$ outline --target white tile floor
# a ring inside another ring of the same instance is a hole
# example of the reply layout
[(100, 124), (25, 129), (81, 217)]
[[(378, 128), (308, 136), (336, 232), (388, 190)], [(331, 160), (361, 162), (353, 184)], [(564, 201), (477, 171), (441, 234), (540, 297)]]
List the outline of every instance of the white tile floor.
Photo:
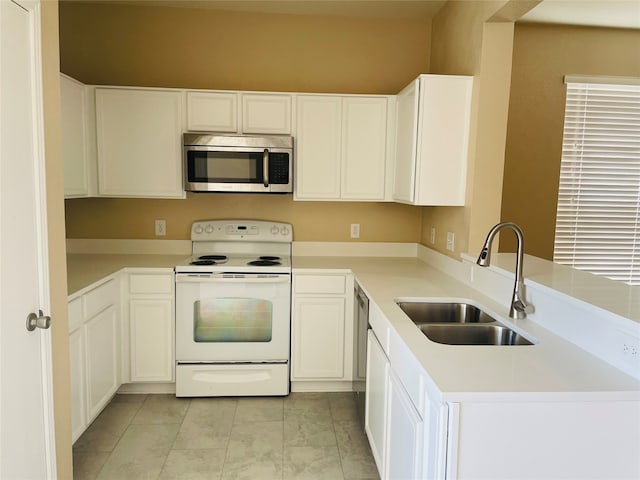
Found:
[(97, 479), (135, 480), (142, 479), (247, 479), (256, 480), (285, 479), (313, 480), (320, 479), (332, 480), (379, 479), (366, 437), (359, 422), (352, 393), (336, 393), (293, 393), (287, 397), (263, 397), (178, 399), (171, 395), (117, 395), (74, 445), (74, 480)]

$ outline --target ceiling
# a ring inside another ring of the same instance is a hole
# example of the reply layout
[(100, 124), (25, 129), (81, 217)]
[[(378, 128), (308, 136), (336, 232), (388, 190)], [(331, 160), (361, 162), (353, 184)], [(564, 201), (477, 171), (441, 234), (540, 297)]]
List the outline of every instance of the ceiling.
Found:
[(640, 0), (545, 0), (522, 17), (519, 21), (528, 22), (556, 23), (577, 25), (640, 29)]
[[(356, 16), (396, 18), (415, 18), (427, 20), (434, 17), (448, 0), (60, 0), (64, 1), (87, 1), (97, 3), (117, 3), (133, 5), (151, 5), (190, 8), (205, 8), (226, 10), (292, 14)], [(597, 26), (640, 29), (640, 0), (544, 0), (517, 21)], [(459, 0), (480, 2), (490, 0)]]

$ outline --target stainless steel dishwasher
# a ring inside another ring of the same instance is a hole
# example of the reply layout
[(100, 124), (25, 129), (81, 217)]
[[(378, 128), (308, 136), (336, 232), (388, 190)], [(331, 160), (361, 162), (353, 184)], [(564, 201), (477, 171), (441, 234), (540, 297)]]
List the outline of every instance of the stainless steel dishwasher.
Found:
[(355, 329), (353, 337), (354, 338), (353, 385), (353, 389), (361, 422), (364, 427), (365, 407), (366, 365), (367, 331), (369, 327), (368, 321), (369, 303), (369, 299), (359, 285), (355, 282), (354, 287), (354, 314), (355, 320), (354, 325)]

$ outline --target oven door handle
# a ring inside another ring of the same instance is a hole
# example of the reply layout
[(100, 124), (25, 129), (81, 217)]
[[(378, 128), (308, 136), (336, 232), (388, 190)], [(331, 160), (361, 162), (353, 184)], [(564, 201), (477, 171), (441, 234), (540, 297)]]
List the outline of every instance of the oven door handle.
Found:
[(227, 276), (211, 274), (176, 274), (175, 279), (176, 283), (241, 283), (245, 284), (249, 283), (254, 284), (273, 284), (290, 283), (290, 275), (284, 275), (260, 276), (256, 275), (245, 275), (239, 274), (231, 276)]

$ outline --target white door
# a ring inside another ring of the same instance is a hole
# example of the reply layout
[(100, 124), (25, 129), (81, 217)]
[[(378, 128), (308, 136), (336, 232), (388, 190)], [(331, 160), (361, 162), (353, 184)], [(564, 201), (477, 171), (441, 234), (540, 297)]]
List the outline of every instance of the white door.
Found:
[(49, 300), (46, 237), (46, 213), (44, 201), (44, 177), (41, 92), (39, 46), (39, 2), (21, 0), (23, 7), (10, 0), (0, 0), (0, 479), (43, 479), (55, 477), (51, 385), (50, 331), (38, 328), (28, 332), (26, 325), (27, 314), (41, 309), (47, 311)]

